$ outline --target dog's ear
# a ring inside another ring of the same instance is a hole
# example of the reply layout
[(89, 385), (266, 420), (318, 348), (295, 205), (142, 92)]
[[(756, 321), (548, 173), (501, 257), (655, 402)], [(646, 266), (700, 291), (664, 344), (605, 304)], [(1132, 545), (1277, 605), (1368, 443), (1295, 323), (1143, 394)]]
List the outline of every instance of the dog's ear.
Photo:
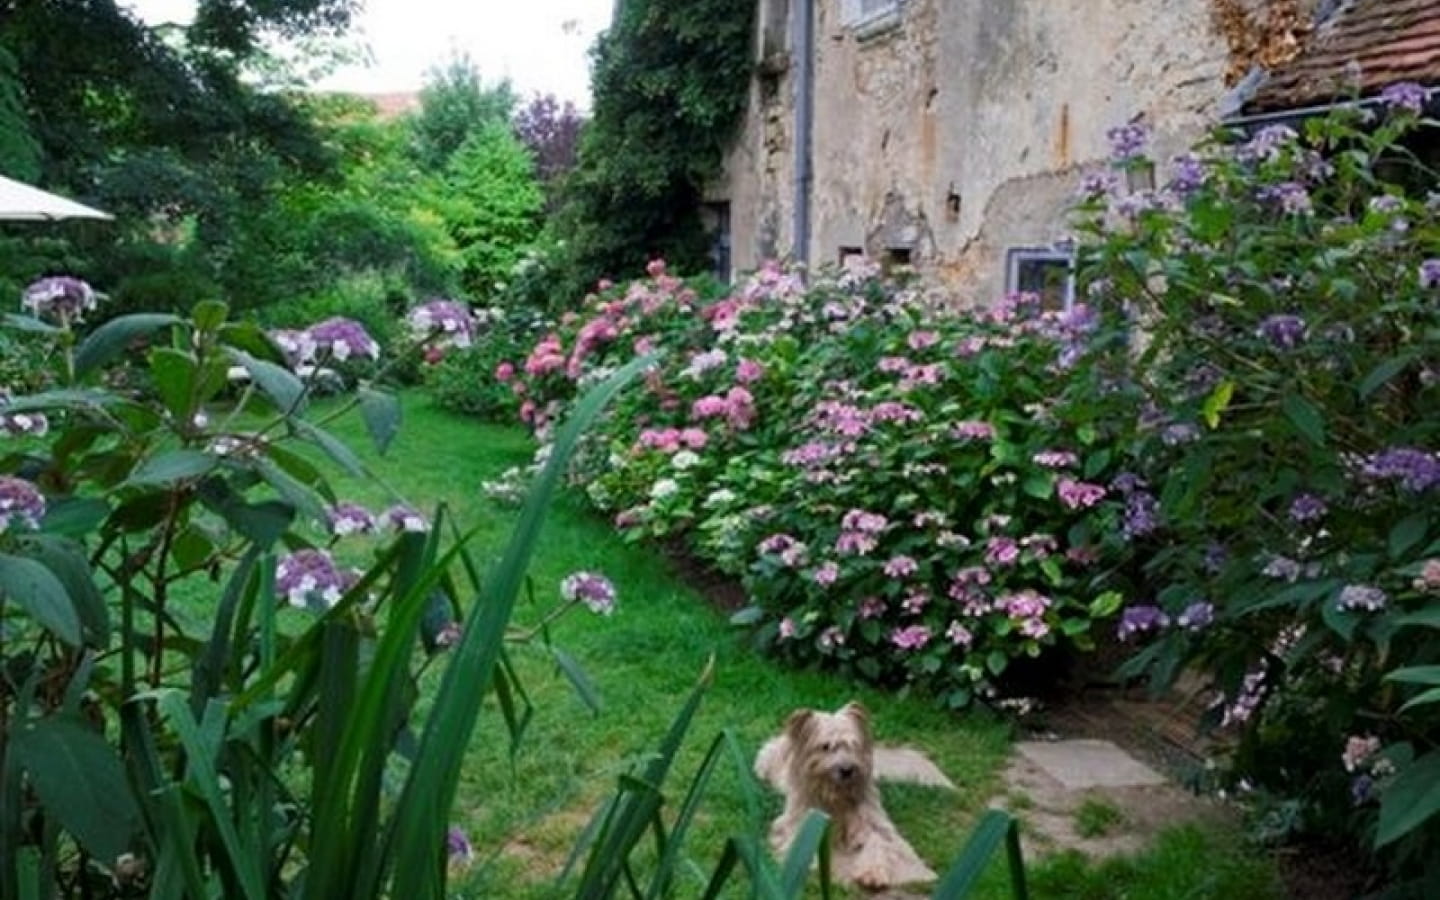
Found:
[(809, 709), (797, 709), (788, 716), (785, 728), (785, 733), (796, 746), (803, 746), (806, 742), (814, 723), (815, 710)]
[(856, 726), (867, 742), (871, 739), (870, 724), (870, 716), (867, 709), (857, 701), (850, 701), (838, 712), (852, 719)]

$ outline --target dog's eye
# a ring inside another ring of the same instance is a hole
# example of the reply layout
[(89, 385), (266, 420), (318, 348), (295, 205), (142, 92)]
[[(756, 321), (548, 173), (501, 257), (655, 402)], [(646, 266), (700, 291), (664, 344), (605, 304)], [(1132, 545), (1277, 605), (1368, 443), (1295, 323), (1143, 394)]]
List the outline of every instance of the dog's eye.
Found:
[(828, 752), (832, 750), (832, 744), (828, 741), (822, 743), (820, 748), (822, 752)]

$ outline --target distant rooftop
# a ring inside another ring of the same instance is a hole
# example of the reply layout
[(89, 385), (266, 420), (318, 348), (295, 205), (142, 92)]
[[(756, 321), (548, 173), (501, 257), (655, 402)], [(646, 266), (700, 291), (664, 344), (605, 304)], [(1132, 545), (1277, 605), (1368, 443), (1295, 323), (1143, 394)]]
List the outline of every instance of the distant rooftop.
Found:
[(1298, 56), (1272, 69), (1245, 106), (1250, 111), (1285, 110), (1317, 105), (1350, 96), (1357, 84), (1361, 95), (1373, 95), (1390, 84), (1409, 81), (1428, 86), (1440, 84), (1440, 0), (1352, 0), (1338, 4), (1334, 12), (1316, 27)]
[(381, 119), (392, 119), (419, 109), (421, 104), (420, 92), (410, 92), (374, 93), (356, 93), (349, 95), (369, 103), (375, 108), (377, 116)]

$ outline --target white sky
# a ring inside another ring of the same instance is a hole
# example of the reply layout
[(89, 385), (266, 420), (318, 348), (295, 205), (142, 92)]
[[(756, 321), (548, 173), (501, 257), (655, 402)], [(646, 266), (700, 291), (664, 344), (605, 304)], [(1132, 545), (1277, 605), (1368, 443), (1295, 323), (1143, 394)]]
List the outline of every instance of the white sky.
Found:
[[(345, 66), (316, 85), (322, 89), (374, 93), (415, 90), (421, 86), (428, 68), (446, 62), (453, 53), (468, 53), (488, 83), (508, 76), (522, 96), (535, 92), (550, 93), (589, 108), (588, 50), (598, 32), (608, 26), (614, 0), (521, 0), (517, 3), (488, 0), (362, 0), (363, 8), (351, 30), (348, 42), (367, 49), (372, 61)], [(194, 0), (119, 0), (149, 23), (188, 22), (193, 15)]]

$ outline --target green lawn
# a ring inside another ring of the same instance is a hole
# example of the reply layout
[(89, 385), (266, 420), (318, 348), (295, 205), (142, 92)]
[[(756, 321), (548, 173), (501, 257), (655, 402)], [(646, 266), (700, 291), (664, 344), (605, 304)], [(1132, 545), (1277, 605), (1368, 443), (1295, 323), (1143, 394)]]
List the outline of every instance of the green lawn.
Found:
[[(783, 669), (758, 655), (735, 629), (652, 550), (626, 544), (573, 498), (564, 498), (551, 512), (531, 573), (538, 603), (518, 610), (521, 625), (548, 609), (563, 576), (581, 568), (609, 575), (620, 591), (616, 614), (604, 619), (578, 609), (552, 628), (553, 641), (581, 662), (598, 687), (602, 709), (590, 712), (541, 647), (516, 647), (515, 657), (536, 710), (522, 743), (513, 753), (493, 702), (481, 720), (469, 751), (455, 821), (467, 830), (478, 852), (477, 862), (459, 882), (457, 896), (558, 897), (554, 879), (595, 805), (614, 788), (617, 776), (658, 740), (712, 654), (716, 675), (674, 774), (670, 797), (683, 790), (713, 736), (730, 727), (751, 754), (792, 709), (801, 706), (833, 708), (854, 697), (870, 707), (879, 740), (923, 747), (960, 787), (954, 794), (910, 786), (886, 787), (886, 803), (900, 827), (932, 865), (942, 871), (964, 843), (976, 815), (998, 790), (997, 776), (1008, 748), (1008, 727), (983, 713), (959, 716), (943, 713), (923, 699), (892, 697), (821, 674)], [(424, 510), (444, 501), (462, 526), (481, 525), (472, 548), (483, 566), (499, 554), (514, 514), (482, 496), (479, 483), (529, 459), (531, 442), (517, 429), (484, 425), (440, 411), (414, 392), (405, 394), (405, 424), (384, 460), (375, 455), (357, 415), (331, 425), (387, 482), (336, 477), (335, 485), (342, 498), (381, 508), (392, 500), (391, 488)], [(695, 864), (693, 880), (679, 884), (678, 897), (698, 896), (700, 871), (709, 871), (725, 837), (742, 827), (743, 811), (732, 766), (721, 764), (689, 843)], [(1147, 897), (1150, 893), (1128, 893), (1126, 885), (1155, 868), (1143, 858), (1128, 869), (1093, 870), (1072, 858), (1036, 866), (1038, 882), (1052, 885), (1042, 896)], [(1265, 896), (1199, 879), (1175, 885), (1179, 893), (1164, 896), (1221, 897)], [(998, 867), (986, 896), (1002, 897)]]

